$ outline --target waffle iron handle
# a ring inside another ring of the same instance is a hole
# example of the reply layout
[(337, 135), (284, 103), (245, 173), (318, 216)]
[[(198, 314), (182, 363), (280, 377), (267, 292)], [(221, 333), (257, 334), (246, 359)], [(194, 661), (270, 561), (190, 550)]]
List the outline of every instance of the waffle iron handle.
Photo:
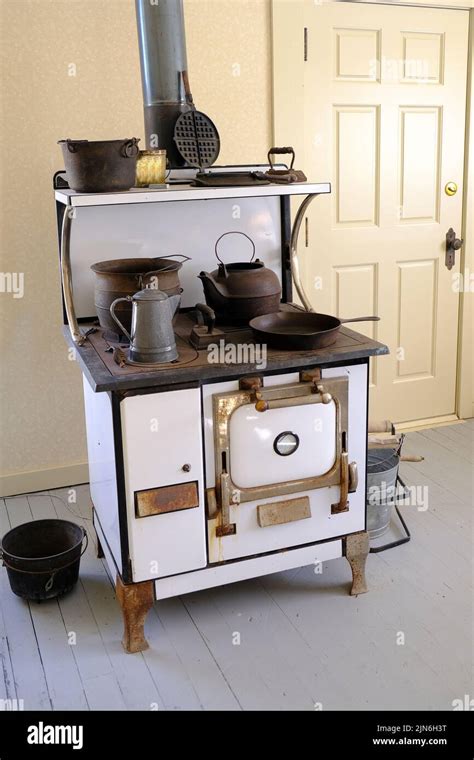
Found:
[(189, 81), (189, 75), (187, 70), (185, 70), (180, 72), (182, 82), (185, 94), (187, 104), (195, 111), (195, 107)]

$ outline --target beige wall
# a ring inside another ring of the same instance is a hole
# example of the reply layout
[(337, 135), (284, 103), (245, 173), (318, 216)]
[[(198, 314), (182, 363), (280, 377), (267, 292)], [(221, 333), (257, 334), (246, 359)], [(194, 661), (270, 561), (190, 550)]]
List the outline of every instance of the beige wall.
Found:
[[(4, 493), (70, 483), (71, 473), (85, 471), (72, 466), (86, 461), (80, 370), (75, 363), (68, 361), (66, 345), (60, 332), (61, 319), (54, 202), (51, 184), (53, 171), (63, 167), (57, 140), (66, 137), (98, 139), (143, 135), (140, 75), (133, 0), (1, 0), (1, 128), (3, 136), (0, 217), (1, 271), (25, 273), (25, 296), (14, 300), (11, 294), (0, 293), (1, 419), (1, 473)], [(185, 0), (191, 86), (197, 106), (210, 114), (219, 127), (222, 144), (220, 162), (263, 161), (272, 138), (270, 0)], [(69, 64), (76, 64), (77, 76), (68, 76)], [(34, 476), (14, 477), (31, 471), (44, 471)], [(234, 76), (233, 64), (240, 64), (240, 76)]]

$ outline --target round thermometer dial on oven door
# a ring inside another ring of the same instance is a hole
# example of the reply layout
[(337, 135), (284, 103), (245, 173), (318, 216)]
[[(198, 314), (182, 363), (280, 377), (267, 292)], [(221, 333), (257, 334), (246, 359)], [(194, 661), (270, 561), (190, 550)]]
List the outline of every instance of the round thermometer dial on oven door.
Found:
[(298, 449), (300, 441), (298, 436), (294, 433), (290, 431), (284, 431), (275, 438), (273, 445), (274, 451), (281, 456), (288, 456), (294, 453)]

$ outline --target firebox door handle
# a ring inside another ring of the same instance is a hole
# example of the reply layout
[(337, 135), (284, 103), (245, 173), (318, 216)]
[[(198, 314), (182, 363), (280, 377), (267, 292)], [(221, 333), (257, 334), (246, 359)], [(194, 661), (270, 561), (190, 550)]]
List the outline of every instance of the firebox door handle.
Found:
[(349, 464), (349, 488), (348, 490), (350, 494), (356, 492), (358, 485), (358, 470), (356, 461)]

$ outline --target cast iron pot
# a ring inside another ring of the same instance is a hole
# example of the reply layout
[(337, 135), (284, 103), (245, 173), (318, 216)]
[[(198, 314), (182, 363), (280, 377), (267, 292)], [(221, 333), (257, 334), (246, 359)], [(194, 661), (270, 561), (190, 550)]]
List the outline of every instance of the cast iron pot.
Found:
[(136, 175), (136, 165), (139, 151), (137, 138), (128, 138), (121, 140), (95, 141), (66, 139), (58, 141), (61, 146), (69, 185), (71, 189), (77, 192), (111, 192), (128, 190), (135, 185)]
[[(144, 287), (157, 287), (169, 296), (183, 293), (180, 283), (179, 272), (184, 262), (190, 258), (181, 254), (167, 254), (171, 258), (165, 257), (110, 260), (96, 263), (90, 267), (95, 272), (95, 302), (96, 312), (101, 326), (105, 329), (117, 333), (117, 326), (110, 315), (110, 306), (115, 300), (131, 296)], [(117, 315), (129, 334), (131, 330), (132, 302), (121, 302), (116, 309)], [(173, 257), (180, 258), (184, 261), (172, 261)]]
[[(0, 547), (0, 555), (6, 568), (12, 591), (22, 598), (39, 601), (49, 599), (63, 594), (70, 590), (78, 580), (80, 559), (87, 547), (87, 535), (85, 529), (67, 520), (53, 519), (44, 519), (21, 524), (4, 535)], [(86, 542), (83, 547), (84, 538)]]

